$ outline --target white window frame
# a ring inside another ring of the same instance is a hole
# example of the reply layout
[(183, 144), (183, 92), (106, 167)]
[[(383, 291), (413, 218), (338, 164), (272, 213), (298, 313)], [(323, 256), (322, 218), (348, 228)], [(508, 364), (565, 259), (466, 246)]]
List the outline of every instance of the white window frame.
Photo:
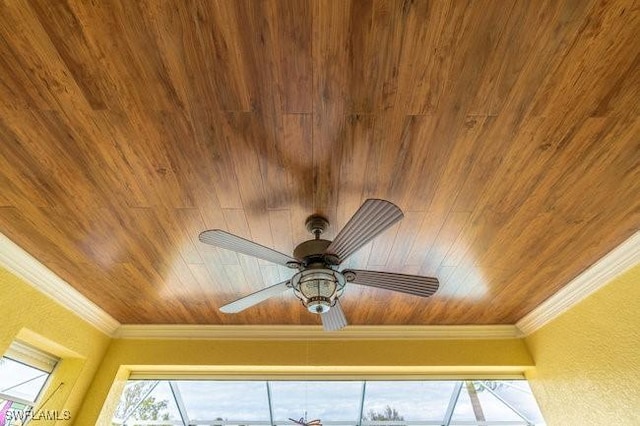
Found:
[(39, 403), (50, 383), (54, 371), (60, 360), (60, 359), (24, 343), (19, 341), (13, 341), (1, 358), (10, 360), (42, 371), (48, 374), (47, 378), (38, 393), (34, 401), (32, 401), (9, 395), (0, 392), (0, 398), (27, 406), (23, 411), (34, 410), (35, 406)]

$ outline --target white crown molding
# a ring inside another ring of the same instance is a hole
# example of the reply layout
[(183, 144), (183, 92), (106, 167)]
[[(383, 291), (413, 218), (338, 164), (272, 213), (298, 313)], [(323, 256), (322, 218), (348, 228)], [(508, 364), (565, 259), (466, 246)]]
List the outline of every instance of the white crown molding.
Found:
[(548, 299), (518, 321), (516, 325), (526, 337), (570, 309), (584, 299), (611, 282), (617, 277), (634, 266), (640, 263), (640, 230), (587, 269)]
[(509, 339), (522, 337), (520, 331), (513, 325), (458, 325), (424, 326), (348, 326), (337, 332), (324, 332), (321, 326), (255, 326), (233, 325), (122, 325), (116, 332), (115, 337), (126, 339), (171, 339), (175, 340), (186, 339), (245, 340), (396, 340), (444, 340), (465, 339), (470, 340)]
[(121, 324), (95, 304), (88, 299), (32, 256), (0, 232), (0, 264), (9, 271), (22, 279), (27, 283), (75, 314), (102, 332), (110, 336), (114, 334)]

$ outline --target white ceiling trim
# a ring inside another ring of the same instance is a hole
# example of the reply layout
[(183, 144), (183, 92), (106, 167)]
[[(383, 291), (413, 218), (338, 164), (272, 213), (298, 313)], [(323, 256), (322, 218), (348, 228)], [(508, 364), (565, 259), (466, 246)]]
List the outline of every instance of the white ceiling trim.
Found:
[(119, 327), (120, 323), (58, 276), (44, 265), (0, 232), (0, 264), (9, 271), (22, 279), (27, 283), (56, 302), (72, 312), (105, 334), (112, 336)]
[(634, 266), (640, 264), (640, 230), (624, 242), (588, 268), (556, 293), (517, 322), (516, 326), (526, 335), (531, 334), (573, 307), (587, 297), (611, 282), (617, 277)]
[(116, 333), (115, 337), (126, 339), (204, 339), (227, 340), (381, 340), (445, 340), (464, 339), (468, 340), (507, 339), (522, 337), (520, 331), (513, 325), (453, 325), (431, 326), (361, 326), (353, 325), (336, 332), (325, 332), (321, 326), (274, 326), (266, 325), (262, 326), (226, 325), (122, 325)]

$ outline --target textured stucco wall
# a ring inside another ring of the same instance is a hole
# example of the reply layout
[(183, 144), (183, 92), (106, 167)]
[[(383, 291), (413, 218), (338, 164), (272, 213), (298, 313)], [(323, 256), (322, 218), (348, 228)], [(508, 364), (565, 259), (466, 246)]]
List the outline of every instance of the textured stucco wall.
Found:
[(57, 422), (42, 420), (30, 422), (42, 426), (55, 424), (60, 425), (73, 424), (77, 417), (86, 392), (102, 359), (111, 339), (68, 310), (47, 297), (4, 269), (0, 268), (0, 354), (4, 353), (13, 340), (19, 339), (61, 358), (49, 382), (46, 392), (39, 401), (46, 401), (46, 406), (41, 408), (48, 410), (69, 410), (72, 418), (68, 421), (61, 420)]
[(536, 366), (527, 376), (548, 425), (640, 425), (640, 266), (639, 264), (526, 339)]

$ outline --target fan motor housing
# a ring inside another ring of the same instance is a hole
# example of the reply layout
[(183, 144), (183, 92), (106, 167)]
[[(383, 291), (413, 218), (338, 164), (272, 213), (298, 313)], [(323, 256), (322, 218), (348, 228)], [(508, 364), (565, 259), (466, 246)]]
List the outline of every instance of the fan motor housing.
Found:
[(304, 266), (308, 266), (314, 263), (320, 263), (337, 264), (338, 262), (334, 261), (335, 257), (324, 252), (331, 243), (331, 241), (322, 239), (314, 239), (303, 242), (296, 247), (293, 253), (294, 257), (302, 262)]

